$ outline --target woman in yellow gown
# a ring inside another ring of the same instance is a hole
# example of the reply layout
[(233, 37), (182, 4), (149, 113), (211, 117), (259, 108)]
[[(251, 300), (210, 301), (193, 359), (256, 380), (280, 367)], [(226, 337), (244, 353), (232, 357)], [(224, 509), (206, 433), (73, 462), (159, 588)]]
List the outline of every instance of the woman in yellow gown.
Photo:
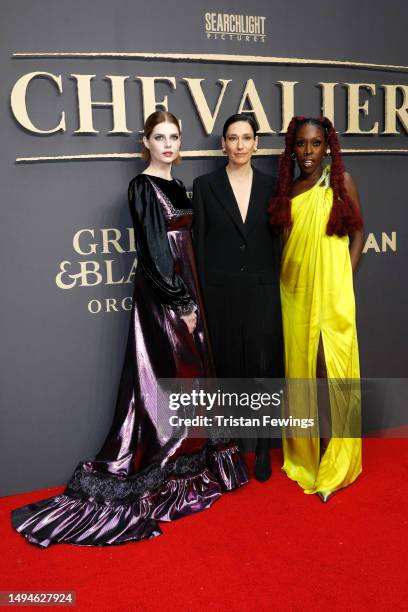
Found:
[[(270, 217), (273, 228), (284, 235), (281, 269), (281, 293), (285, 354), (285, 373), (288, 380), (288, 411), (293, 416), (312, 417), (318, 424), (307, 437), (283, 437), (284, 462), (283, 470), (309, 494), (317, 493), (324, 502), (336, 491), (352, 483), (361, 472), (361, 438), (355, 437), (360, 418), (359, 363), (353, 284), (353, 272), (360, 258), (363, 244), (362, 223), (357, 189), (350, 175), (344, 172), (336, 130), (327, 118), (294, 117), (289, 125), (279, 171), (277, 196), (270, 203)], [(331, 431), (331, 439), (319, 432), (319, 414), (322, 402), (322, 388), (318, 391), (315, 384), (301, 383), (290, 379), (312, 379), (327, 378), (327, 401)], [(323, 160), (330, 147), (331, 165), (323, 166)], [(299, 169), (299, 176), (294, 180), (295, 159)]]

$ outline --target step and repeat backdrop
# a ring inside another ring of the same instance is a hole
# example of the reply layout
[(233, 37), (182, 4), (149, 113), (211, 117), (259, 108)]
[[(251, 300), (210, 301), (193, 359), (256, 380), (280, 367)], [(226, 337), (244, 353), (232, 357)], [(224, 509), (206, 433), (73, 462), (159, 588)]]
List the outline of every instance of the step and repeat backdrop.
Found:
[(293, 114), (329, 116), (336, 124), (346, 156), (346, 167), (358, 183), (365, 219), (366, 236), (362, 263), (355, 277), (362, 375), (368, 377), (407, 377), (407, 282), (408, 62), (406, 52), (407, 3), (395, 1), (299, 2), (192, 1), (90, 0), (6, 0), (1, 3), (1, 225), (1, 469), (0, 495), (5, 495), (64, 483), (78, 461), (95, 454), (111, 423), (127, 334), (135, 265), (135, 243), (127, 201), (128, 180), (143, 169), (140, 139), (144, 119), (156, 109), (167, 108), (181, 120), (183, 132), (183, 162), (174, 173), (191, 189), (193, 178), (224, 163), (219, 138), (224, 120), (239, 110), (253, 115), (260, 126), (260, 146), (253, 165), (275, 175), (286, 126)]

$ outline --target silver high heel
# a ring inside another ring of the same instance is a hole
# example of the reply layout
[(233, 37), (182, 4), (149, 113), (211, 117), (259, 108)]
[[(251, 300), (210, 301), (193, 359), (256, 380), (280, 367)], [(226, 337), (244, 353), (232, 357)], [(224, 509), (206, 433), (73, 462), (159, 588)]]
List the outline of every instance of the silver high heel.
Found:
[(318, 491), (317, 494), (323, 503), (326, 503), (334, 496), (335, 492), (331, 492), (325, 493)]

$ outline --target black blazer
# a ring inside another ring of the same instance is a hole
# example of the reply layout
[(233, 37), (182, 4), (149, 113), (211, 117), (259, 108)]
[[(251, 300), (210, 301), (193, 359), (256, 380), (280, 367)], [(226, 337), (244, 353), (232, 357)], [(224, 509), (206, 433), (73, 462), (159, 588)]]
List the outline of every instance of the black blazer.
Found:
[(253, 286), (259, 284), (279, 284), (280, 245), (279, 239), (274, 236), (269, 225), (267, 212), (268, 202), (274, 193), (274, 179), (254, 168), (252, 187), (246, 220), (243, 222), (237, 203), (224, 166), (209, 174), (199, 177), (194, 181), (193, 192), (194, 223), (193, 228), (196, 258), (202, 284), (231, 284), (245, 286)]
[(227, 377), (250, 376), (280, 376), (282, 371), (282, 333), (279, 284), (280, 252), (280, 239), (272, 233), (268, 220), (267, 205), (274, 192), (274, 179), (254, 168), (251, 194), (245, 223), (243, 223), (237, 203), (224, 166), (214, 172), (197, 178), (193, 186), (193, 207), (194, 211), (193, 232), (195, 254), (217, 369), (218, 375)]

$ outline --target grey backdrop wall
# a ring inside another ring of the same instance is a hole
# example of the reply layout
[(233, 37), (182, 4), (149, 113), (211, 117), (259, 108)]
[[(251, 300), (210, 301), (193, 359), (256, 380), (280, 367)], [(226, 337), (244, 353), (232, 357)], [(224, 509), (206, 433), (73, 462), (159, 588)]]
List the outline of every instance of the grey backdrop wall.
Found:
[[(168, 99), (168, 108), (182, 120), (185, 161), (175, 172), (190, 188), (194, 177), (220, 165), (218, 134), (226, 117), (237, 111), (249, 80), (256, 90), (247, 98), (245, 108), (265, 112), (269, 127), (261, 137), (261, 152), (254, 164), (270, 174), (276, 172), (276, 152), (282, 145), (282, 82), (293, 83), (295, 114), (320, 115), (321, 83), (337, 83), (333, 90), (334, 118), (345, 149), (354, 149), (346, 158), (347, 167), (359, 185), (368, 236), (363, 262), (355, 279), (362, 374), (371, 377), (407, 377), (407, 295), (405, 269), (407, 242), (407, 187), (408, 75), (405, 25), (408, 20), (408, 5), (404, 2), (316, 0), (311, 4), (257, 0), (249, 5), (241, 0), (212, 2), (183, 0), (171, 3), (118, 0), (59, 0), (4, 0), (1, 6), (1, 51), (2, 99), (0, 118), (2, 139), (0, 172), (2, 189), (1, 216), (1, 467), (0, 495), (64, 483), (79, 460), (95, 454), (111, 422), (128, 326), (134, 254), (126, 196), (128, 182), (143, 166), (139, 158), (122, 156), (140, 151), (139, 134), (149, 102), (147, 77), (173, 77), (174, 83), (162, 79), (155, 86), (156, 100)], [(112, 133), (112, 108), (93, 106), (94, 133), (78, 133), (85, 119), (78, 101), (78, 84), (87, 78), (73, 75), (95, 75), (91, 82), (92, 101), (107, 101), (112, 94), (108, 75), (123, 78), (122, 122), (125, 108), (127, 133)], [(228, 81), (213, 129), (207, 135), (200, 117), (206, 107), (197, 97), (200, 86), (212, 114), (222, 87), (220, 80)], [(358, 117), (361, 130), (370, 130), (378, 122), (376, 134), (346, 134), (349, 111)], [(394, 136), (384, 134), (392, 121), (391, 94), (395, 90), (395, 107), (401, 107)], [(222, 34), (219, 28), (248, 27), (258, 27), (258, 34)], [(29, 119), (37, 130), (53, 130), (65, 119), (65, 129), (42, 135), (23, 125)], [(44, 73), (32, 78), (25, 93), (17, 86), (28, 73)], [(346, 84), (369, 84), (360, 89), (358, 102)], [(242, 21), (230, 20), (229, 14), (243, 15)], [(198, 111), (189, 88), (195, 87)], [(367, 101), (367, 112), (357, 109)], [(371, 153), (377, 149), (399, 151)], [(245, 20), (251, 15), (264, 20)]]

